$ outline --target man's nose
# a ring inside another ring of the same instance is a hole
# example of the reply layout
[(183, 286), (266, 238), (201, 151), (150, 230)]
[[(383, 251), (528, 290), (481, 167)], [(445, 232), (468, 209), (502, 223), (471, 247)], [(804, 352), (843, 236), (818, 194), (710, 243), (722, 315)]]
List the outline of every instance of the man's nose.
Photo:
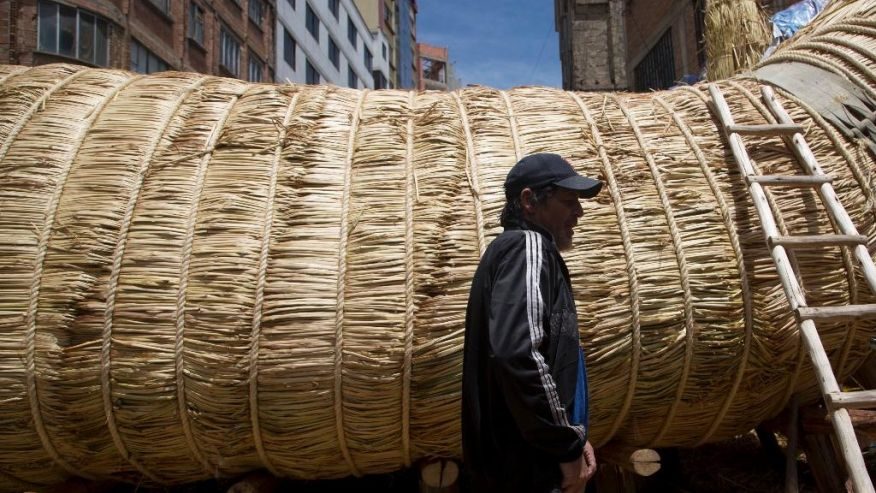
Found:
[(575, 213), (576, 217), (582, 217), (583, 215), (583, 209), (580, 202), (576, 202), (574, 213)]

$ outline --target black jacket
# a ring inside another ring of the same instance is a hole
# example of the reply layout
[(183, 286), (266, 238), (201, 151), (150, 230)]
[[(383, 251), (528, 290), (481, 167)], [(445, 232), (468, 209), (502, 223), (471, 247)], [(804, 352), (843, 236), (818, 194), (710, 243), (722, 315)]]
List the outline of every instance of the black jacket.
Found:
[(581, 455), (586, 436), (585, 427), (571, 425), (568, 418), (574, 398), (578, 367), (579, 336), (576, 313), (567, 267), (548, 233), (534, 226), (529, 229), (507, 229), (492, 242), (484, 253), (473, 280), (467, 309), (463, 372), (462, 407), (463, 460), (473, 491), (517, 491), (529, 493), (549, 490), (560, 483), (559, 463), (574, 460)]

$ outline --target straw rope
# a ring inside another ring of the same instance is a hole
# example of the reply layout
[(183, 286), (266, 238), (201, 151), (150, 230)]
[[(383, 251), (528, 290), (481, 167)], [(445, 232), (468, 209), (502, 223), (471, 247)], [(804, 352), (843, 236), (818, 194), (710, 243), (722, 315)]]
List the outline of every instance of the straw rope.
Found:
[(356, 476), (362, 476), (353, 460), (347, 445), (344, 426), (343, 363), (344, 337), (344, 302), (346, 282), (347, 260), (347, 245), (349, 233), (349, 207), (352, 167), (356, 134), (360, 121), (362, 108), (368, 91), (362, 91), (359, 97), (352, 118), (348, 141), (341, 208), (340, 223), (340, 234), (338, 262), (337, 304), (335, 330), (334, 393), (335, 424), (340, 449), (352, 473)]
[(690, 370), (691, 360), (693, 356), (694, 332), (694, 326), (689, 275), (685, 254), (680, 235), (664, 184), (651, 152), (634, 117), (619, 97), (612, 94), (611, 98), (627, 119), (650, 169), (651, 175), (658, 192), (659, 196), (669, 227), (679, 271), (683, 298), (684, 326), (686, 340), (684, 361), (674, 401), (671, 405), (663, 425), (651, 443), (656, 444), (661, 440), (671, 425), (685, 388)]
[(876, 91), (850, 70), (843, 65), (829, 59), (800, 50), (788, 49), (773, 55), (770, 59), (771, 62), (777, 62), (788, 61), (805, 63), (816, 66), (825, 70), (836, 73), (855, 83), (856, 85), (867, 93), (869, 97), (876, 99)]
[(414, 207), (415, 174), (413, 158), (414, 150), (414, 122), (416, 93), (410, 92), (408, 100), (408, 105), (411, 115), (406, 124), (406, 150), (405, 163), (406, 167), (405, 206), (405, 311), (403, 344), (404, 352), (402, 368), (402, 418), (401, 422), (402, 452), (405, 467), (410, 467), (411, 463), (410, 440), (410, 392), (412, 365), (413, 339), (416, 306), (414, 297), (415, 293), (414, 274), (415, 270), (414, 259)]
[(176, 101), (159, 126), (160, 131), (156, 133), (144, 155), (137, 179), (131, 192), (120, 227), (120, 233), (112, 258), (112, 271), (109, 279), (103, 328), (101, 352), (101, 388), (108, 428), (121, 455), (152, 481), (161, 482), (155, 474), (143, 466), (128, 450), (116, 423), (112, 399), (111, 378), (111, 352), (113, 319), (117, 291), (127, 239), (136, 206), (152, 160), (152, 156), (158, 144), (163, 137), (173, 117), (190, 94), (204, 84), (209, 79), (201, 78), (180, 93)]
[(622, 406), (603, 441), (595, 442), (594, 446), (598, 447), (610, 441), (615, 435), (627, 416), (634, 397), (639, 371), (641, 348), (641, 325), (639, 309), (639, 284), (634, 252), (626, 218), (621, 194), (612, 168), (612, 164), (607, 155), (606, 148), (599, 131), (590, 111), (577, 93), (569, 92), (570, 96), (575, 102), (589, 125), (601, 160), (602, 168), (616, 212), (617, 222), (622, 240), (630, 292), (630, 308), (632, 315), (631, 333), (632, 347), (630, 375), (628, 379), (628, 388)]
[[(707, 443), (724, 419), (737, 394), (748, 364), (753, 327), (753, 307), (752, 294), (745, 265), (742, 248), (738, 233), (729, 208), (720, 189), (714, 173), (709, 169), (707, 161), (689, 126), (674, 112), (666, 101), (658, 95), (655, 99), (667, 113), (672, 115), (673, 120), (685, 137), (696, 157), (702, 171), (719, 206), (719, 210), (727, 232), (734, 254), (741, 284), (744, 310), (745, 335), (739, 364), (730, 390), (723, 402), (719, 411), (697, 444)], [(705, 106), (708, 102), (705, 96), (700, 90), (690, 87), (684, 87), (680, 89), (698, 97)]]
[(31, 104), (30, 108), (23, 116), (19, 118), (15, 125), (7, 135), (0, 147), (0, 161), (2, 161), (6, 155), (10, 146), (24, 126), (28, 123), (36, 112), (44, 105), (46, 100), (57, 91), (63, 88), (68, 84), (77, 78), (88, 72), (84, 70), (80, 70), (71, 74), (57, 82), (44, 93), (38, 100)]
[(255, 445), (263, 465), (275, 476), (281, 475), (268, 456), (262, 438), (259, 420), (258, 391), (258, 370), (259, 352), (261, 341), (261, 328), (264, 300), (264, 294), (268, 264), (274, 213), (274, 201), (277, 185), (277, 177), (281, 151), (286, 142), (288, 128), (292, 114), (296, 107), (300, 93), (296, 93), (289, 103), (280, 128), (277, 142), (271, 164), (270, 173), (270, 180), (264, 216), (260, 254), (259, 257), (255, 301), (253, 312), (251, 339), (251, 346), (249, 358), (249, 393), (250, 413)]
[(482, 255), (486, 247), (486, 242), (484, 236), (484, 222), (480, 192), (477, 156), (474, 150), (472, 134), (469, 125), (467, 113), (460, 97), (455, 91), (451, 95), (456, 103), (465, 136), (466, 144), (466, 157), (467, 165), (465, 169), (470, 191), (472, 195), (474, 205), (477, 230), (477, 245), (479, 253)]
[[(872, 70), (851, 55), (833, 46), (834, 44), (843, 45), (835, 42), (829, 43), (816, 41), (817, 37), (810, 41), (798, 43), (794, 46), (796, 50), (801, 50), (810, 49), (832, 55), (841, 61), (850, 65), (860, 72), (866, 74)], [(864, 50), (854, 49), (857, 52), (865, 56), (872, 61), (868, 52)]]
[(505, 105), (510, 128), (515, 157), (515, 159), (519, 161), (523, 156), (520, 144), (520, 140), (516, 117), (513, 109), (509, 95), (504, 91), (499, 91)]
[(11, 68), (8, 72), (3, 73), (0, 77), (0, 84), (6, 83), (9, 79), (14, 77), (27, 71), (27, 67), (16, 66)]
[(200, 158), (195, 177), (191, 203), (187, 217), (185, 235), (181, 255), (179, 281), (174, 316), (175, 325), (174, 344), (174, 372), (176, 384), (178, 413), (188, 449), (206, 472), (212, 476), (218, 475), (216, 470), (204, 456), (194, 437), (191, 427), (191, 418), (189, 412), (185, 371), (186, 335), (185, 310), (186, 304), (196, 222), (204, 188), (207, 167), (217, 142), (229, 118), (232, 109), (242, 95), (236, 95), (231, 98), (221, 116), (211, 130), (205, 145), (207, 150)]
[(48, 249), (48, 244), (54, 228), (59, 202), (74, 162), (91, 125), (100, 115), (109, 102), (123, 89), (143, 77), (137, 76), (120, 83), (96, 106), (91, 114), (83, 123), (78, 134), (73, 138), (75, 143), (69, 159), (59, 175), (55, 189), (46, 209), (46, 222), (40, 232), (26, 318), (25, 349), (25, 360), (28, 396), (35, 427), (44, 448), (53, 461), (71, 474), (77, 474), (92, 480), (93, 476), (72, 466), (58, 454), (44, 425), (37, 389), (36, 376), (37, 372), (35, 358), (37, 322), (37, 314), (39, 310), (39, 299), (44, 269), (44, 263)]

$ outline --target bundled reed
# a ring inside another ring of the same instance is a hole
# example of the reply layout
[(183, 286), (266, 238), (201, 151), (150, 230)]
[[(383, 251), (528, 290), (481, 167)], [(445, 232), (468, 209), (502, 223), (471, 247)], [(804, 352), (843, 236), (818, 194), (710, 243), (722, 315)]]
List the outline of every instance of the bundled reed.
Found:
[[(481, 252), (498, 232), (504, 175), (517, 158), (545, 150), (565, 155), (581, 172), (607, 181), (605, 192), (585, 205), (575, 249), (568, 254), (592, 385), (591, 439), (597, 447), (613, 439), (639, 446), (689, 446), (733, 436), (780, 412), (794, 392), (815, 400), (816, 385), (746, 190), (700, 86), (652, 94), (587, 94), (532, 87), (503, 91), (479, 87), (452, 93), (353, 90), (334, 87), (255, 84), (195, 74), (167, 73), (148, 76), (65, 65), (30, 67), (0, 66), (0, 446), (0, 489), (37, 488), (72, 475), (171, 484), (265, 468), (282, 477), (321, 478), (392, 471), (429, 456), (458, 456), (461, 349), (467, 288)], [(835, 5), (821, 23), (770, 60), (806, 59), (876, 90), (876, 0)], [(779, 94), (794, 119), (806, 127), (806, 137), (862, 235), (876, 236), (871, 175), (875, 159), (788, 93)], [(796, 256), (811, 303), (829, 305), (874, 302), (846, 252), (831, 249)], [(852, 373), (867, 354), (873, 323), (853, 321), (821, 328), (826, 347), (840, 379)], [(773, 193), (770, 198), (784, 213), (779, 225), (784, 234), (818, 234), (833, 230), (811, 191)], [(769, 118), (752, 79), (739, 77), (719, 83), (739, 124), (758, 124)], [(763, 173), (796, 173), (790, 151), (776, 141), (754, 138), (752, 156)]]
[(760, 61), (772, 37), (768, 19), (757, 0), (708, 0), (706, 4), (705, 23), (706, 74), (708, 79), (714, 81), (725, 79), (754, 66)]

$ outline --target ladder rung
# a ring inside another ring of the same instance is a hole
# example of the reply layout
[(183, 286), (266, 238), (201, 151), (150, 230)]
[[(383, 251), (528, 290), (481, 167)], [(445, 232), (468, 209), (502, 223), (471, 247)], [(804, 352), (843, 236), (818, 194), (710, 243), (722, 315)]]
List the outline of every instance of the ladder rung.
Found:
[(758, 183), (763, 185), (784, 186), (802, 186), (813, 187), (832, 182), (832, 177), (828, 175), (753, 175), (745, 177), (748, 183)]
[(778, 236), (772, 236), (768, 238), (768, 245), (772, 248), (776, 246), (782, 246), (792, 248), (799, 248), (821, 246), (847, 246), (866, 245), (867, 241), (867, 237), (863, 235), (847, 235), (827, 234), (825, 235)]
[(737, 125), (733, 124), (726, 127), (728, 133), (733, 133), (749, 135), (764, 135), (768, 136), (775, 135), (792, 135), (796, 133), (803, 133), (805, 129), (801, 126), (796, 124), (777, 124), (755, 125)]
[(835, 321), (867, 318), (876, 318), (876, 304), (858, 304), (854, 305), (832, 306), (808, 307), (797, 307), (797, 317), (802, 320), (811, 319), (821, 321)]
[(863, 409), (876, 408), (876, 390), (865, 390), (863, 391), (841, 392), (825, 394), (825, 399), (829, 407), (833, 409), (845, 408), (848, 409)]

